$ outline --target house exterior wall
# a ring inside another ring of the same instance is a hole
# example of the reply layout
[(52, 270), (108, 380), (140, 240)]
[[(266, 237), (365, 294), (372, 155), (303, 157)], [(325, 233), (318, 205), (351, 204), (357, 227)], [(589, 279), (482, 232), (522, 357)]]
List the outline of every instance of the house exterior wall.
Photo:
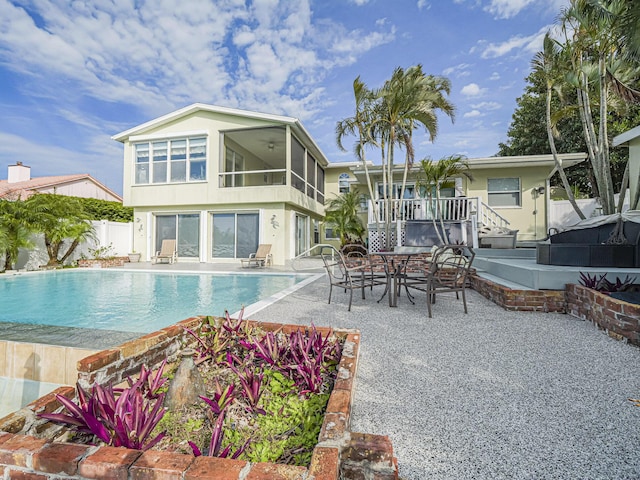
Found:
[[(314, 244), (314, 221), (319, 221), (324, 216), (324, 205), (291, 186), (290, 158), (286, 158), (287, 172), (287, 185), (275, 185), (220, 187), (219, 173), (224, 170), (224, 147), (221, 131), (260, 127), (283, 126), (281, 123), (209, 111), (197, 111), (167, 123), (133, 134), (124, 141), (124, 204), (134, 208), (134, 223), (133, 248), (142, 254), (142, 258), (148, 261), (155, 255), (155, 228), (157, 215), (186, 214), (198, 214), (200, 222), (199, 243), (199, 256), (183, 258), (179, 261), (230, 262), (230, 258), (214, 258), (212, 251), (213, 238), (212, 213), (257, 213), (259, 217), (259, 243), (272, 244), (273, 264), (282, 265), (296, 255), (296, 214), (307, 218), (304, 249)], [(159, 184), (134, 185), (135, 173), (135, 143), (189, 137), (206, 137), (206, 180)], [(245, 170), (254, 169), (252, 155), (245, 151)], [(291, 128), (286, 126), (287, 133), (291, 133)], [(297, 139), (304, 145), (303, 139)]]
[[(480, 197), (485, 204), (489, 204), (488, 197), (488, 179), (505, 178), (520, 178), (520, 186), (521, 205), (517, 207), (491, 207), (510, 222), (509, 228), (518, 230), (518, 240), (539, 240), (546, 237), (548, 227), (546, 219), (548, 187), (547, 180), (550, 170), (546, 167), (514, 167), (512, 168), (489, 168), (472, 170), (473, 180), (465, 182), (466, 196), (471, 197)], [(536, 196), (533, 189), (544, 186), (544, 193)]]

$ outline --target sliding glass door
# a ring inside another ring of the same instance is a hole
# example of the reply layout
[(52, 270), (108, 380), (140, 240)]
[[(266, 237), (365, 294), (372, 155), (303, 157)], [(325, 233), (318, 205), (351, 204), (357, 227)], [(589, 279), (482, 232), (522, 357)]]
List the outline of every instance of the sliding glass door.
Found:
[(178, 257), (193, 258), (199, 258), (199, 234), (200, 214), (175, 214), (173, 215), (156, 215), (156, 224), (155, 247), (156, 252), (161, 250), (162, 241), (166, 239), (176, 239)]
[(247, 258), (251, 253), (255, 253), (257, 249), (259, 241), (259, 213), (213, 213), (212, 218), (213, 231), (212, 254), (213, 258)]

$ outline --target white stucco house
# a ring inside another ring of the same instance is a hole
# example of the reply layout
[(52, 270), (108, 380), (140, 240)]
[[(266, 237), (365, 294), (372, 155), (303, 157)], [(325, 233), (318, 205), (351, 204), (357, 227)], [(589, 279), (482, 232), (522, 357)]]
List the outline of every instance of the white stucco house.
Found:
[(134, 247), (147, 261), (159, 250), (164, 239), (176, 239), (179, 262), (224, 262), (247, 257), (256, 250), (259, 244), (272, 244), (273, 264), (279, 265), (301, 253), (318, 241), (319, 223), (324, 214), (325, 169), (328, 161), (302, 124), (295, 118), (196, 103), (122, 132), (111, 138), (124, 144), (123, 204), (134, 208)]

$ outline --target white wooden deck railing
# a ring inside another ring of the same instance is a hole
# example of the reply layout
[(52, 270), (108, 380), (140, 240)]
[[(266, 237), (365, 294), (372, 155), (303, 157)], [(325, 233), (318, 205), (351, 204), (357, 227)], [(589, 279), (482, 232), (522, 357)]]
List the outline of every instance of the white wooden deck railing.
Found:
[[(393, 223), (411, 220), (430, 220), (434, 218), (454, 221), (463, 220), (470, 220), (472, 214), (476, 213), (478, 219), (483, 225), (505, 227), (509, 225), (508, 221), (492, 208), (482, 202), (480, 197), (454, 197), (440, 199), (439, 209), (436, 209), (436, 200), (416, 199), (392, 200), (390, 205), (389, 222)], [(384, 223), (387, 217), (387, 204), (382, 200), (376, 200), (379, 222)], [(368, 224), (375, 224), (373, 202), (369, 199), (368, 210)]]

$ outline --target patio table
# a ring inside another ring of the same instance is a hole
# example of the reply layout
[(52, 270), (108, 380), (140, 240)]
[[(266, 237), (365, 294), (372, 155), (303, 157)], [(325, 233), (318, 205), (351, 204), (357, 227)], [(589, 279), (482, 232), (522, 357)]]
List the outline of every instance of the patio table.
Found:
[[(398, 281), (402, 276), (407, 264), (412, 256), (431, 251), (428, 249), (423, 250), (382, 252), (376, 252), (373, 254), (381, 256), (385, 264), (385, 268), (387, 275), (387, 284), (383, 293), (378, 303), (389, 293), (389, 307), (397, 307), (398, 285)], [(405, 287), (409, 300), (413, 303), (411, 296)]]

